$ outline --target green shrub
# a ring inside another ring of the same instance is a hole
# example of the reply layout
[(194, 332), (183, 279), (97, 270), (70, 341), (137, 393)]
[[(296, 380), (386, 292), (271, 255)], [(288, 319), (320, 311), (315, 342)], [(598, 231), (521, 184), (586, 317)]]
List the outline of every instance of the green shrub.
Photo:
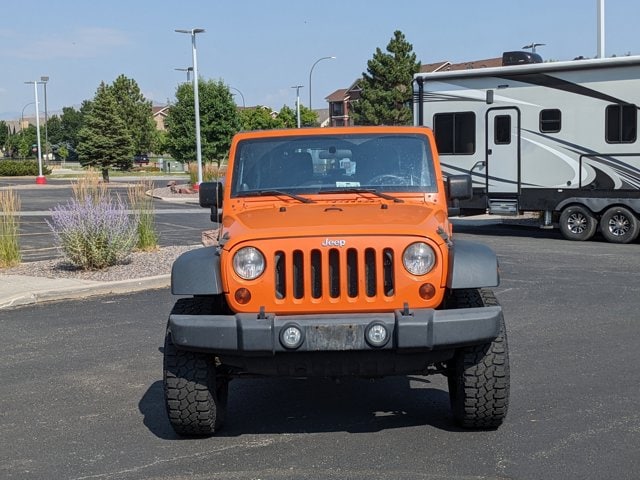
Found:
[[(39, 173), (38, 162), (30, 160), (0, 160), (0, 176), (37, 176)], [(42, 165), (43, 175), (47, 175), (51, 174), (51, 170), (46, 165)]]

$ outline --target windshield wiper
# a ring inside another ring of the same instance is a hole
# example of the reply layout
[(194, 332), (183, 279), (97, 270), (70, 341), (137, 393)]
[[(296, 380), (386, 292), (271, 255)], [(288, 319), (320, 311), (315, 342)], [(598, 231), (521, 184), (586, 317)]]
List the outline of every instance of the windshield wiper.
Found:
[(321, 190), (317, 193), (322, 194), (349, 193), (356, 193), (358, 194), (369, 193), (379, 197), (387, 200), (391, 200), (397, 203), (404, 203), (404, 200), (399, 198), (379, 191), (375, 189), (363, 188), (338, 188), (336, 189), (325, 190)]
[(238, 193), (237, 197), (248, 197), (271, 196), (285, 196), (299, 201), (302, 203), (317, 203), (310, 199), (291, 193), (279, 190), (260, 190), (258, 191), (254, 191), (242, 192)]

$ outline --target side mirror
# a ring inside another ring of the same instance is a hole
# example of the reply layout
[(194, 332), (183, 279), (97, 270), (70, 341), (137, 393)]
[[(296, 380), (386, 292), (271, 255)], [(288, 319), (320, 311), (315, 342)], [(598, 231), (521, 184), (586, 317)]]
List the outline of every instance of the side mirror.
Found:
[(199, 203), (201, 207), (207, 208), (211, 208), (211, 221), (218, 222), (220, 219), (221, 210), (223, 202), (223, 182), (202, 182), (199, 187)]
[(447, 195), (450, 200), (470, 200), (473, 196), (471, 176), (467, 174), (463, 174), (461, 175), (451, 175), (447, 177)]
[(460, 200), (469, 200), (473, 197), (473, 193), (471, 176), (467, 174), (463, 174), (461, 175), (451, 175), (447, 177), (447, 195), (449, 203), (448, 212), (448, 216), (456, 216), (460, 214)]

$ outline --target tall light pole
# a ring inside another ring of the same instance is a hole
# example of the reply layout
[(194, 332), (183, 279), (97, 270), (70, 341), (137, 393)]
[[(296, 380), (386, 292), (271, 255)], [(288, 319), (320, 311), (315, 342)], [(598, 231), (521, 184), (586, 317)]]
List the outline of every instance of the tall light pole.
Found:
[(327, 57), (322, 57), (315, 61), (312, 66), (310, 70), (309, 77), (309, 108), (311, 111), (312, 107), (312, 76), (313, 70), (317, 63), (318, 63), (323, 60), (333, 59), (337, 59), (336, 58), (335, 56), (325, 56)]
[(597, 31), (597, 58), (605, 58), (605, 0), (597, 0), (597, 22), (598, 26)]
[(245, 100), (244, 96), (240, 90), (234, 87), (229, 86), (228, 88), (237, 92), (241, 96), (243, 105), (243, 108), (246, 108)]
[(303, 88), (303, 85), (298, 85), (290, 87), (296, 89), (296, 104), (297, 124), (297, 128), (301, 128), (300, 106), (300, 99), (299, 92), (300, 88)]
[(195, 190), (199, 190), (199, 187), (203, 180), (202, 171), (202, 156), (201, 149), (200, 126), (199, 98), (198, 87), (197, 53), (196, 52), (196, 34), (205, 32), (204, 29), (195, 28), (190, 30), (186, 30), (176, 29), (175, 32), (189, 34), (192, 40), (192, 51), (193, 73), (194, 102), (195, 116), (196, 142), (197, 170), (197, 184), (194, 186)]
[(37, 85), (43, 82), (35, 81), (29, 81), (25, 84), (34, 84), (35, 108), (36, 123), (37, 143), (37, 152), (39, 172), (38, 176), (36, 178), (36, 184), (46, 184), (46, 178), (43, 176), (42, 169), (41, 140), (40, 139), (40, 127), (38, 101), (38, 92)]
[(45, 149), (46, 159), (49, 160), (48, 154), (49, 156), (48, 131), (48, 121), (47, 98), (47, 83), (49, 80), (49, 76), (41, 76), (40, 80), (43, 85), (44, 89), (44, 95), (45, 117)]
[(189, 82), (191, 81), (190, 74), (193, 71), (193, 67), (188, 67), (186, 68), (176, 68), (173, 70), (186, 72), (187, 80), (185, 81)]

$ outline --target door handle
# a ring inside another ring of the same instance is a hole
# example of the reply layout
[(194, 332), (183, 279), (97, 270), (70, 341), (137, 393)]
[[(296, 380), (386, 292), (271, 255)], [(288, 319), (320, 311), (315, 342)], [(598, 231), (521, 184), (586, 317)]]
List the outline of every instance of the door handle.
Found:
[(487, 152), (488, 155), (491, 155), (492, 153), (492, 149), (488, 149)]

